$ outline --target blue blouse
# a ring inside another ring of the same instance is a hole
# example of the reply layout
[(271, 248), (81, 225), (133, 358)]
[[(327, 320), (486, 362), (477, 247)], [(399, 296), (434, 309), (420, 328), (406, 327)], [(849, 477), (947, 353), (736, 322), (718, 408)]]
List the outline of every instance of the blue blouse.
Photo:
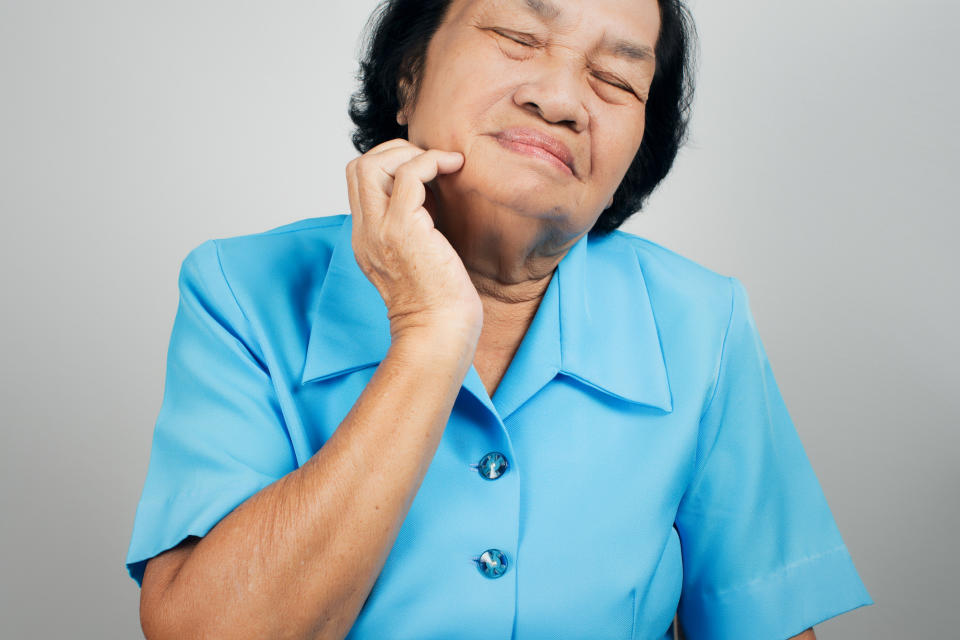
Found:
[[(779, 391), (741, 284), (639, 236), (617, 230), (607, 236), (583, 235), (558, 264), (530, 327), (491, 399), (471, 365), (433, 460), (380, 574), (348, 639), (671, 639), (675, 612), (690, 640), (784, 640), (820, 622), (873, 601), (859, 577)], [(356, 265), (351, 242), (350, 215), (305, 219), (266, 232), (203, 242), (184, 259), (179, 276), (180, 299), (169, 345), (164, 394), (125, 566), (140, 586), (146, 560), (192, 536), (201, 536), (251, 495), (304, 464), (330, 437), (364, 389), (391, 343), (383, 298)]]

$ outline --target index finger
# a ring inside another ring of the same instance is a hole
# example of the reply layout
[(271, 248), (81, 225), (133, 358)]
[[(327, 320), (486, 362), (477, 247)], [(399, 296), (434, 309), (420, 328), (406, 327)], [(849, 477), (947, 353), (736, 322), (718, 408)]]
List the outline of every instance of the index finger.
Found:
[(417, 150), (422, 153), (427, 150), (419, 147), (411, 143), (407, 140), (403, 138), (395, 138), (383, 142), (369, 149), (364, 155), (370, 154), (371, 155), (377, 154), (387, 150), (399, 147), (409, 147)]
[[(439, 174), (454, 172), (461, 168), (464, 157), (460, 152), (451, 152), (432, 149), (401, 163), (393, 171), (394, 177), (392, 193), (387, 209), (384, 213), (385, 221), (399, 221), (398, 218), (407, 216), (424, 204), (426, 196), (426, 184), (436, 178)], [(389, 171), (389, 167), (381, 165), (384, 170)]]

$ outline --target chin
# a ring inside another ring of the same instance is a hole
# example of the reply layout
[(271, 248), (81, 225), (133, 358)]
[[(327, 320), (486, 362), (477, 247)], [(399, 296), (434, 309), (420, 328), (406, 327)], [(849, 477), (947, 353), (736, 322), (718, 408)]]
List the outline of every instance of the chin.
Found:
[(568, 207), (574, 197), (565, 194), (567, 190), (546, 178), (539, 171), (507, 162), (502, 162), (492, 167), (488, 165), (481, 171), (475, 163), (469, 172), (465, 166), (454, 186), (463, 193), (474, 192), (491, 202), (513, 210), (519, 215), (538, 217), (566, 216), (570, 213)]

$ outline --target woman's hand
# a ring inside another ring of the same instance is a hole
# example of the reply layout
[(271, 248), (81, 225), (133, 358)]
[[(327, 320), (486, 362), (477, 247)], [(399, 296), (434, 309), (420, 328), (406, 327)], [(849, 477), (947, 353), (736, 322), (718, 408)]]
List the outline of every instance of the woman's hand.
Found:
[(352, 243), (358, 265), (380, 293), (386, 305), (393, 339), (409, 332), (449, 331), (477, 342), (482, 324), (482, 307), (479, 296), (459, 256), (449, 242), (435, 227), (430, 210), (436, 205), (433, 195), (426, 185), (439, 175), (459, 171), (464, 161), (462, 153), (422, 149), (404, 139), (397, 138), (376, 146), (347, 164), (346, 171), (353, 222)]

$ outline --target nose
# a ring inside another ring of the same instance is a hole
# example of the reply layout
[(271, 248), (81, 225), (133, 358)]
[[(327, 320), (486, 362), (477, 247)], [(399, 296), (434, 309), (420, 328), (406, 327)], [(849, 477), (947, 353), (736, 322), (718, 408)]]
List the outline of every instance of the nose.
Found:
[(514, 92), (514, 101), (518, 106), (536, 113), (549, 122), (569, 126), (578, 133), (586, 127), (588, 115), (582, 101), (580, 78), (571, 61), (542, 61), (532, 75)]

